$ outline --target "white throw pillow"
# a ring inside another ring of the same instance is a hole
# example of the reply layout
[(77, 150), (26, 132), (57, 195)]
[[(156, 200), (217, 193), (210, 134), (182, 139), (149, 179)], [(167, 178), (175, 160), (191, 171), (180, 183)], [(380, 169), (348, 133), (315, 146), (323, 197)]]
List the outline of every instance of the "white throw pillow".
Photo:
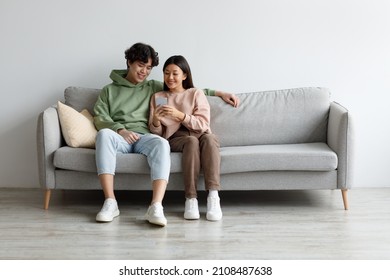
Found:
[(66, 105), (59, 101), (58, 102), (57, 106), (61, 127), (62, 133), (66, 142), (68, 146), (78, 148), (95, 148), (95, 140), (97, 131), (94, 125), (93, 116), (85, 109), (79, 112), (71, 107)]

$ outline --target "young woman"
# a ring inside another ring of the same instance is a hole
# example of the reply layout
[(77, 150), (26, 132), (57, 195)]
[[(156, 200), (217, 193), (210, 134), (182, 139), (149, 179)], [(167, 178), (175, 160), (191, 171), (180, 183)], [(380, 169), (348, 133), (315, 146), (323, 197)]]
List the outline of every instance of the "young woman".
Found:
[(210, 107), (206, 97), (202, 90), (194, 88), (189, 64), (183, 56), (172, 56), (165, 63), (163, 67), (164, 81), (164, 91), (157, 92), (151, 97), (150, 110), (149, 127), (150, 131), (163, 137), (169, 141), (172, 152), (182, 152), (182, 164), (186, 197), (184, 219), (200, 219), (197, 197), (197, 183), (201, 167), (202, 167), (204, 176), (206, 190), (208, 191), (206, 218), (211, 221), (217, 221), (222, 218), (222, 214), (218, 192), (220, 189), (220, 165), (219, 142), (216, 136), (210, 132)]

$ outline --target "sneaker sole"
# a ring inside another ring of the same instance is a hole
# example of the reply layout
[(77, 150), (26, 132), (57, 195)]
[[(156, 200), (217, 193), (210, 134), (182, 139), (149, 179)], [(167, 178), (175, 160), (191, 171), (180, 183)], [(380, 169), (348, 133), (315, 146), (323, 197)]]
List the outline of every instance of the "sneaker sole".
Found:
[(184, 219), (189, 220), (196, 220), (200, 219), (200, 214), (196, 215), (192, 215), (184, 213)]
[(206, 219), (210, 221), (218, 221), (222, 219), (222, 215), (220, 216), (215, 216), (207, 214), (206, 215)]
[(161, 219), (155, 220), (151, 219), (147, 219), (149, 223), (156, 225), (162, 226), (163, 227), (167, 225), (167, 221), (165, 220), (159, 220)]
[(96, 221), (99, 222), (109, 222), (114, 221), (112, 220), (120, 215), (120, 211), (118, 209), (117, 212), (116, 210), (111, 218), (109, 217), (99, 217), (97, 214), (96, 219)]

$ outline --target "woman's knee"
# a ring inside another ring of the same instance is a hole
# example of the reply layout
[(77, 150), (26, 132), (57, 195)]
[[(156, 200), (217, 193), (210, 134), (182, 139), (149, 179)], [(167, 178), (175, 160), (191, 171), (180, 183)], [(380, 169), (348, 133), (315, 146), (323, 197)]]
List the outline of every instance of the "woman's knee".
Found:
[(197, 137), (193, 136), (189, 136), (187, 137), (186, 138), (186, 144), (191, 145), (198, 146), (199, 144), (199, 139)]
[(199, 140), (195, 137), (191, 136), (187, 136), (183, 145), (183, 151), (182, 149), (183, 154), (183, 158), (187, 159), (190, 158), (192, 160), (199, 157), (200, 149), (199, 144)]
[(203, 145), (219, 147), (219, 141), (216, 135), (214, 134), (203, 134), (200, 139), (201, 145)]

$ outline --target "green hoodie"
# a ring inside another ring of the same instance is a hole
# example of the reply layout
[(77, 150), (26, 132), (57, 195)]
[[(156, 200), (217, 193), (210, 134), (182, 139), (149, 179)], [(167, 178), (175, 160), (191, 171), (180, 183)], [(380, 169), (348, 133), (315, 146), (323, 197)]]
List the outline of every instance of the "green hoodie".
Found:
[[(155, 93), (163, 90), (163, 83), (155, 80), (145, 80), (142, 82), (135, 85), (130, 82), (125, 78), (127, 74), (127, 70), (113, 70), (110, 75), (110, 77), (113, 81), (112, 83), (105, 86), (99, 96), (94, 108), (94, 122), (97, 129), (100, 130), (104, 128), (108, 128), (117, 131), (121, 128), (143, 134), (150, 133), (148, 128), (149, 106), (151, 96)], [(206, 95), (215, 95), (215, 90), (205, 90)]]

